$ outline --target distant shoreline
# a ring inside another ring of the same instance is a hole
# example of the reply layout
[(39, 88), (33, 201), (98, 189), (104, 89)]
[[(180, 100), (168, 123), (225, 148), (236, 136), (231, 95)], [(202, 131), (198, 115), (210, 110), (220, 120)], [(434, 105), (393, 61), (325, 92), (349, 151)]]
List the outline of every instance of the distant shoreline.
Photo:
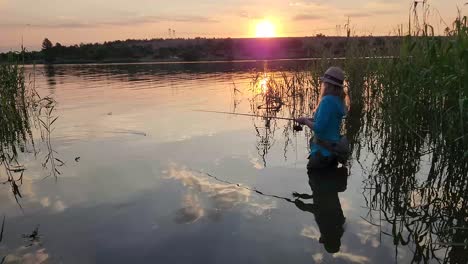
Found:
[[(51, 66), (58, 65), (56, 66), (75, 65), (124, 65), (133, 64), (137, 65), (139, 64), (146, 65), (150, 64), (161, 65), (168, 64), (166, 65), (187, 64), (213, 64), (220, 63), (218, 64), (231, 63), (245, 63), (268, 62), (277, 62), (300, 61), (309, 61), (332, 60), (345, 60), (347, 57), (315, 57), (311, 58), (290, 58), (268, 59), (256, 59), (234, 60), (211, 60), (189, 61), (178, 60), (170, 61), (111, 61), (107, 62), (99, 61), (84, 62), (80, 61), (73, 62), (55, 63), (48, 64), (44, 63), (25, 63), (25, 65)], [(390, 59), (397, 58), (394, 56), (380, 56), (376, 57), (357, 57), (357, 59)]]
[[(317, 36), (315, 37), (269, 38), (245, 39), (209, 39), (205, 38), (185, 39), (126, 40), (100, 43), (65, 46), (58, 43), (53, 44), (51, 40), (45, 38), (42, 44), (43, 50), (26, 52), (22, 58), (25, 64), (96, 64), (135, 63), (156, 63), (163, 64), (186, 63), (201, 63), (275, 61), (298, 60), (311, 61), (325, 58), (338, 59), (350, 56), (371, 56), (386, 57), (397, 56), (404, 36), (370, 37), (335, 37)], [(12, 53), (0, 53), (0, 62), (7, 62)]]

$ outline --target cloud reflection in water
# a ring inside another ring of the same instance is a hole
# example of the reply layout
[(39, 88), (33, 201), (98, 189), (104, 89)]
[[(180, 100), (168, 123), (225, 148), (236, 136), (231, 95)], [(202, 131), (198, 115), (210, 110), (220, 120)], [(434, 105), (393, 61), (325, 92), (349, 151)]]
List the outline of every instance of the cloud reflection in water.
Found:
[(188, 224), (196, 222), (206, 216), (211, 220), (216, 221), (220, 220), (223, 212), (234, 210), (240, 210), (246, 217), (261, 216), (268, 212), (272, 209), (277, 208), (276, 201), (262, 197), (253, 197), (251, 192), (234, 184), (215, 182), (202, 173), (192, 171), (182, 167), (172, 164), (167, 171), (164, 171), (167, 179), (179, 180), (186, 189), (186, 193), (182, 200), (182, 207), (176, 212), (175, 221), (178, 223), (184, 223)]

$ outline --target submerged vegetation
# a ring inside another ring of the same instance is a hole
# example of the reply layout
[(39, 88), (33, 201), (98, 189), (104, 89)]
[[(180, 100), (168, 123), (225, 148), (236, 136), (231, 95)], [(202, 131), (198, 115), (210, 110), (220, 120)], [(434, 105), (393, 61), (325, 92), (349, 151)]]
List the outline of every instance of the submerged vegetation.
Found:
[[(347, 88), (352, 98), (351, 109), (344, 123), (343, 132), (350, 139), (354, 155), (359, 165), (363, 161), (371, 162), (371, 166), (363, 169), (365, 176), (363, 193), (369, 212), (365, 219), (369, 224), (380, 227), (382, 235), (392, 237), (396, 248), (400, 245), (408, 245), (414, 253), (413, 262), (427, 262), (433, 260), (443, 263), (466, 263), (468, 259), (468, 52), (468, 30), (467, 17), (459, 17), (446, 32), (446, 38), (434, 37), (430, 25), (423, 25), (404, 38), (398, 58), (390, 59), (373, 58), (369, 51), (361, 49), (350, 40), (346, 58), (342, 60), (324, 60), (311, 63), (310, 71), (287, 74), (258, 73), (253, 80), (251, 103), (251, 110), (258, 115), (291, 117), (312, 116), (320, 96), (319, 77), (329, 65), (341, 65), (347, 74)], [(267, 119), (263, 125), (256, 122), (255, 127), (259, 139), (258, 150), (266, 166), (265, 157), (272, 145), (275, 132), (280, 125), (273, 119)], [(285, 155), (291, 143), (290, 133), (294, 133), (292, 121), (284, 127), (283, 133), (286, 137)], [(364, 150), (369, 154), (361, 155)], [(370, 55), (369, 59), (361, 58)]]

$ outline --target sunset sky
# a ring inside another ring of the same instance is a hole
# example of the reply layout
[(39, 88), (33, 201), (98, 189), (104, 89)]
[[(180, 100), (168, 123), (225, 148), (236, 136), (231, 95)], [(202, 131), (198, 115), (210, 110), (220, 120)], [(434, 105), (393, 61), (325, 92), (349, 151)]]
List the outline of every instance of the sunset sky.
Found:
[[(349, 16), (355, 33), (359, 35), (388, 35), (395, 31), (398, 24), (407, 25), (409, 9), (412, 1), (404, 0), (390, 0), (386, 1), (374, 0), (267, 0), (173, 0), (169, 1), (149, 0), (83, 0), (77, 1), (55, 0), (0, 0), (0, 52), (20, 47), (22, 35), (26, 48), (33, 50), (39, 48), (42, 40), (47, 36), (53, 43), (58, 42), (64, 45), (132, 38), (169, 38), (168, 28), (175, 30), (175, 37), (256, 37), (255, 29), (261, 21), (268, 20), (275, 28), (275, 36), (309, 36), (321, 33), (328, 35), (342, 35), (346, 31), (337, 29), (337, 25), (343, 26)], [(468, 12), (468, 5), (464, 5), (468, 0), (445, 0), (443, 1), (428, 1), (431, 6), (431, 19), (437, 30), (445, 28), (440, 18), (449, 24), (457, 14), (457, 5), (465, 16)]]

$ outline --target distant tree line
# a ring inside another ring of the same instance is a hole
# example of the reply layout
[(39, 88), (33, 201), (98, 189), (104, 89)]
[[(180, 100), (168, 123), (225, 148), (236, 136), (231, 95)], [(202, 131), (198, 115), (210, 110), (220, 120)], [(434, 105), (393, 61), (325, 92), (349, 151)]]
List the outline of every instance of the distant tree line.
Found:
[[(47, 63), (62, 63), (136, 61), (188, 61), (211, 60), (258, 59), (270, 59), (330, 56), (344, 56), (350, 44), (350, 38), (342, 37), (327, 37), (319, 33), (316, 37), (294, 38), (252, 39), (209, 39), (205, 38), (185, 39), (168, 39), (132, 40), (105, 42), (101, 44), (95, 43), (66, 46), (59, 43), (54, 44), (47, 38), (43, 40), (41, 51), (27, 52), (24, 57), (26, 62)], [(354, 45), (362, 49), (379, 50), (382, 55), (391, 55), (392, 50), (399, 41), (399, 38), (391, 37), (360, 37), (351, 39)], [(0, 61), (5, 61), (9, 53), (1, 53)]]

